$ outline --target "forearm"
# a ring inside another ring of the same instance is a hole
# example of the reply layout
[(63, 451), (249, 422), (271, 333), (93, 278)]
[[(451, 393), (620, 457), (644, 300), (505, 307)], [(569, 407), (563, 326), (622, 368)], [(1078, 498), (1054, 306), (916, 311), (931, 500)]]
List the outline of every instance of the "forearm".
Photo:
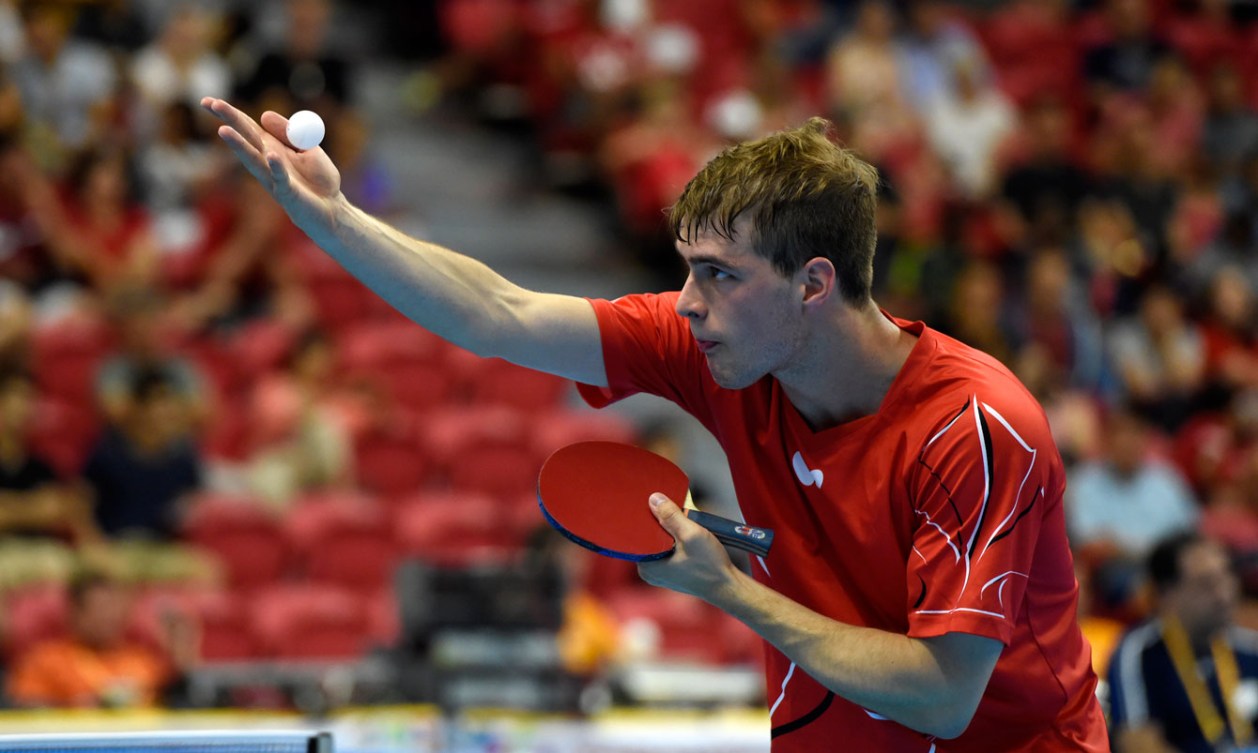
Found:
[(330, 227), (302, 228), (347, 270), (410, 319), (443, 338), (484, 356), (504, 356), (502, 343), (519, 334), (522, 324), (514, 312), (520, 310), (529, 292), (513, 284), (477, 260), (409, 236), (360, 210), (342, 197), (333, 202)]
[(959, 735), (973, 715), (977, 702), (967, 667), (948, 666), (924, 641), (889, 632), (845, 624), (818, 614), (739, 572), (714, 601), (715, 605), (741, 620), (816, 680), (845, 699), (913, 729), (946, 738)]

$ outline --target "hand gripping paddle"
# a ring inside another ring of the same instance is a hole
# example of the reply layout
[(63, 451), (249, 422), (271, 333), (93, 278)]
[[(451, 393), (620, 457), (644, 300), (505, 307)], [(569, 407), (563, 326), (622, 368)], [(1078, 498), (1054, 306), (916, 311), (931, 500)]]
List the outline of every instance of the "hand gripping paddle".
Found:
[(669, 460), (641, 448), (617, 443), (596, 441), (572, 444), (555, 451), (542, 466), (538, 481), (538, 496), (541, 509), (548, 522), (572, 541), (599, 554), (632, 561), (646, 561), (666, 558), (674, 552), (674, 539), (657, 521), (650, 509), (648, 499), (652, 493), (661, 492), (685, 507), (687, 517), (715, 535), (722, 544), (762, 556), (767, 554), (773, 540), (773, 530), (749, 526), (692, 508), (687, 475)]

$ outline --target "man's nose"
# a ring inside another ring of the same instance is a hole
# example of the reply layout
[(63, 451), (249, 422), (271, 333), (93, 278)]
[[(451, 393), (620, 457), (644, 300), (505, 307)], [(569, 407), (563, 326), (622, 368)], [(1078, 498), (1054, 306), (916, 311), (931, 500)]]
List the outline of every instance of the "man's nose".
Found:
[(695, 291), (694, 276), (689, 274), (683, 286), (676, 303), (676, 312), (684, 318), (701, 318), (705, 311), (701, 299)]

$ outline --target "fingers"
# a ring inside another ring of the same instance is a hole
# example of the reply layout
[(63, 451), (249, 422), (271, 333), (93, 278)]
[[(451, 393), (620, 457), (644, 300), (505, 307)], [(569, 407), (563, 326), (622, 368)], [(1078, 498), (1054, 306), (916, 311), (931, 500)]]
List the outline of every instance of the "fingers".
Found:
[(289, 148), (294, 148), (288, 140), (287, 132), (288, 120), (287, 118), (273, 111), (268, 110), (262, 114), (260, 121), (263, 128), (272, 136)]
[(257, 180), (264, 181), (268, 178), (271, 171), (259, 151), (252, 146), (240, 133), (230, 126), (223, 125), (218, 130), (218, 134), (246, 168)]
[(664, 494), (660, 493), (651, 494), (649, 501), (652, 511), (663, 528), (676, 539), (680, 539), (686, 532), (688, 527), (696, 525), (689, 520), (678, 506)]
[(202, 107), (240, 134), (246, 143), (260, 152), (264, 149), (263, 131), (256, 121), (224, 100), (207, 97), (201, 100)]

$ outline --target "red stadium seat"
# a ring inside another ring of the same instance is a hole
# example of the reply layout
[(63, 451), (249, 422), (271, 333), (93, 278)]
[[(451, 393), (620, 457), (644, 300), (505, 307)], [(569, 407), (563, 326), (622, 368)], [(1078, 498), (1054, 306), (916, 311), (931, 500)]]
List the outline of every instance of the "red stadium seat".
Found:
[(369, 635), (372, 642), (378, 646), (391, 646), (396, 644), (401, 636), (400, 614), (396, 595), (390, 587), (379, 591), (368, 597), (368, 607)]
[(112, 332), (99, 320), (76, 320), (38, 328), (34, 331), (32, 360), (37, 385), (41, 393), (85, 407), (94, 405), (94, 382), (98, 368), (111, 351), (113, 340)]
[(1216, 23), (1204, 18), (1176, 17), (1169, 23), (1166, 35), (1171, 45), (1183, 58), (1192, 71), (1203, 80), (1215, 66), (1222, 64), (1234, 64), (1242, 50), (1243, 44), (1238, 27), (1227, 23)]
[(291, 327), (277, 320), (263, 319), (255, 319), (235, 333), (226, 349), (236, 368), (247, 380), (254, 380), (281, 367), (291, 353), (296, 340), (296, 334)]
[(359, 658), (370, 645), (370, 633), (366, 599), (352, 590), (323, 585), (307, 584), (275, 587), (254, 594), (250, 610), (252, 626), (267, 657), (284, 660), (349, 660)]
[(498, 405), (473, 405), (444, 408), (426, 416), (421, 427), (421, 436), (426, 452), (440, 470), (447, 471), (461, 458), (469, 456), (480, 456), (488, 450), (496, 448), (514, 449), (523, 452), (531, 451), (529, 435), (532, 423), (526, 413), (506, 406)]
[(40, 641), (61, 636), (67, 628), (68, 602), (65, 587), (59, 584), (42, 584), (23, 588), (9, 593), (4, 598), (5, 631), (4, 640), (4, 654), (10, 658), (19, 655)]
[(366, 432), (355, 439), (355, 471), (359, 483), (366, 491), (379, 496), (393, 497), (417, 490), (428, 476), (428, 460), (416, 436), (407, 432), (391, 433), (377, 430)]
[(205, 493), (195, 501), (183, 525), (183, 537), (191, 543), (216, 555), (225, 569), (229, 585), (238, 589), (252, 589), (277, 581), (286, 571), (290, 558), (290, 552), (279, 522), (256, 501)]
[(514, 446), (489, 445), (457, 456), (448, 464), (448, 478), (453, 489), (471, 493), (484, 494), (501, 499), (512, 499), (535, 487), (541, 462), (535, 452), (528, 445)]
[(77, 476), (82, 470), (93, 443), (101, 430), (101, 423), (96, 411), (89, 407), (57, 398), (46, 398), (37, 402), (29, 436), (32, 446), (42, 457), (46, 458), (58, 473), (65, 477)]
[(348, 587), (363, 592), (373, 591), (388, 585), (398, 558), (395, 536), (381, 503), (375, 499), (354, 493), (324, 492), (299, 499), (289, 513), (284, 524), (285, 533), (301, 570), (311, 581)]
[(194, 603), (201, 626), (201, 659), (206, 662), (227, 661), (240, 661), (262, 658), (263, 648), (250, 620), (250, 602), (245, 594), (223, 592), (199, 597)]
[(192, 586), (150, 588), (139, 594), (134, 608), (131, 635), (158, 649), (164, 649), (163, 622), (166, 610), (175, 610), (195, 623), (200, 634), (199, 657), (206, 662), (251, 660), (260, 657), (260, 650), (252, 633), (248, 615), (249, 603), (243, 595), (210, 587)]
[(637, 436), (637, 430), (633, 423), (622, 415), (609, 412), (598, 412), (591, 410), (558, 410), (537, 417), (532, 432), (533, 451), (537, 457), (544, 459), (557, 449), (572, 443), (586, 441), (606, 441), (633, 444)]
[(399, 501), (391, 508), (392, 523), (402, 555), (437, 565), (450, 566), (509, 559), (518, 549), (521, 542), (520, 534), (513, 529), (500, 503), (485, 495), (455, 492), (451, 493), (423, 493)]
[(499, 404), (533, 413), (552, 409), (560, 404), (571, 388), (571, 382), (555, 376), (517, 366), (498, 359), (482, 359), (488, 367), (481, 371), (471, 384), (471, 398), (473, 402), (483, 404)]
[(413, 323), (399, 317), (382, 318), (345, 328), (338, 339), (341, 369), (349, 379), (373, 382), (386, 391), (392, 399), (404, 407), (414, 411), (427, 411), (445, 402), (452, 386), (452, 377), (441, 367), (446, 346), (439, 338)]

